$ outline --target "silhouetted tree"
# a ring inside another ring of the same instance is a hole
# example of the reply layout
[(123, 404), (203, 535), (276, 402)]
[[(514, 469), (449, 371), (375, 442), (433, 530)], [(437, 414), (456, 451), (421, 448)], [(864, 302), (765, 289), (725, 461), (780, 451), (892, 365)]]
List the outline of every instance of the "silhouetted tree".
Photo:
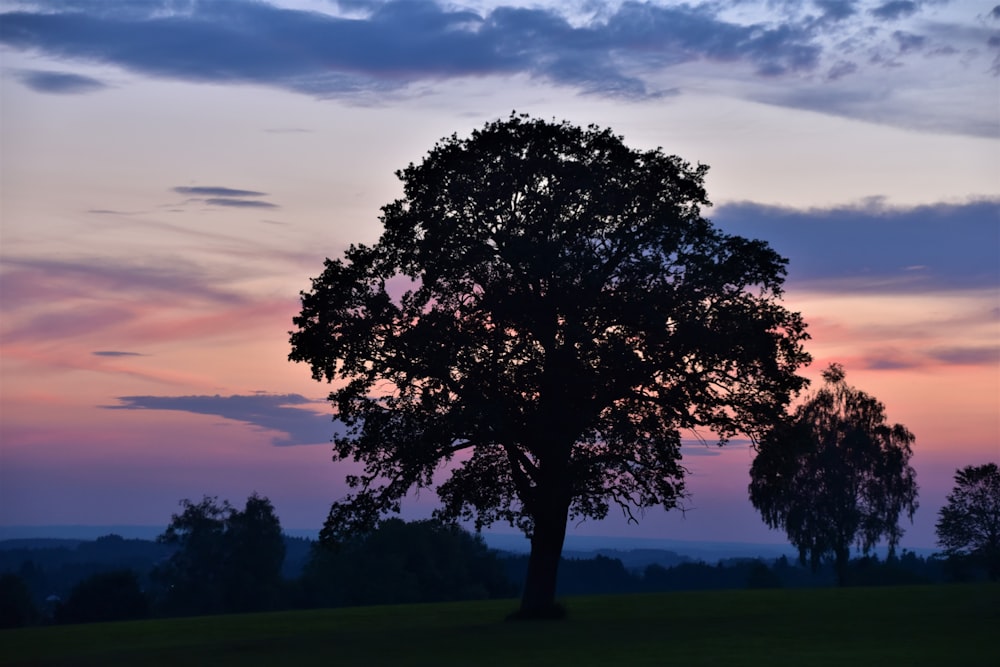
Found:
[(232, 510), (226, 523), (226, 607), (232, 611), (253, 611), (273, 608), (279, 604), (282, 593), (281, 570), (285, 556), (286, 548), (279, 521), (269, 500), (254, 493), (248, 498), (242, 511)]
[(225, 520), (232, 510), (227, 500), (220, 505), (217, 498), (206, 496), (197, 505), (186, 499), (180, 501), (183, 511), (179, 514), (174, 514), (165, 532), (158, 537), (158, 542), (176, 546), (177, 550), (166, 562), (154, 571), (153, 578), (164, 586), (162, 608), (168, 614), (200, 614), (221, 613), (224, 609), (224, 596), (221, 582), (224, 576), (225, 558), (225, 546), (224, 542)]
[(164, 586), (163, 610), (173, 614), (204, 614), (228, 611), (253, 611), (271, 608), (276, 605), (281, 581), (280, 574), (285, 548), (278, 519), (269, 500), (254, 493), (248, 498), (244, 510), (236, 510), (226, 500), (220, 505), (217, 498), (205, 496), (200, 503), (195, 504), (186, 499), (181, 501), (182, 513), (173, 515), (169, 526), (157, 541), (179, 547), (168, 561), (154, 572), (154, 578)]
[(66, 601), (56, 609), (56, 621), (60, 623), (86, 623), (141, 619), (149, 616), (149, 602), (139, 584), (136, 574), (130, 570), (120, 570), (92, 575), (75, 586)]
[(474, 520), (477, 528), (502, 520), (522, 529), (532, 541), (520, 615), (559, 614), (554, 602), (556, 575), (568, 517), (604, 518), (615, 504), (631, 519), (636, 508), (676, 506), (684, 492), (680, 453), (681, 431), (698, 428), (715, 431), (721, 444), (736, 433), (757, 432), (774, 421), (806, 381), (794, 373), (809, 358), (800, 345), (806, 337), (801, 317), (779, 305), (786, 261), (762, 242), (724, 234), (703, 218), (705, 166), (694, 166), (658, 150), (633, 151), (609, 130), (512, 116), (461, 139), (454, 135), (437, 143), (422, 162), (399, 171), (405, 195), (382, 208), (383, 233), (377, 244), (350, 246), (342, 259), (326, 261), (325, 271), (303, 295), (289, 359), (309, 363), (315, 379), (338, 382), (329, 399), (347, 432), (334, 438), (334, 458), (360, 461), (365, 470), (346, 479), (356, 492), (333, 504), (321, 538), (336, 541), (369, 529), (413, 488), (431, 487), (443, 463), (453, 461), (451, 476), (436, 488), (443, 504), (438, 516)]
[(856, 543), (866, 555), (884, 536), (893, 551), (902, 533), (898, 523), (903, 512), (911, 519), (918, 505), (915, 472), (909, 464), (914, 436), (903, 425), (887, 425), (882, 402), (846, 384), (843, 368), (835, 363), (823, 372), (826, 385), (796, 410), (789, 423), (777, 427), (758, 443), (758, 453), (751, 467), (750, 500), (770, 527), (783, 529), (799, 552), (802, 563), (808, 558), (815, 570), (825, 556), (833, 555), (839, 584), (845, 585), (851, 545)]
[(936, 529), (939, 546), (944, 547), (946, 555), (951, 559), (967, 559), (985, 566), (989, 577), (993, 580), (1000, 578), (1000, 469), (994, 462), (977, 466), (971, 465), (956, 471), (954, 489), (947, 497), (947, 504), (940, 509)]

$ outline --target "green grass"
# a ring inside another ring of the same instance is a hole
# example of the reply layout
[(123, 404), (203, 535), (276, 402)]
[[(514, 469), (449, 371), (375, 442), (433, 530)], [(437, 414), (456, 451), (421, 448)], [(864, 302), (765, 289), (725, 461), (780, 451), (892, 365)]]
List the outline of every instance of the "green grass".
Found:
[(533, 665), (670, 665), (779, 666), (1000, 665), (1000, 585), (976, 585), (841, 589), (703, 592), (569, 598), (566, 602), (571, 617), (564, 621), (505, 622), (503, 617), (515, 607), (514, 601), (498, 601), (337, 609), (36, 628), (0, 631), (0, 665), (162, 665), (192, 667), (199, 665), (316, 665), (343, 666), (474, 665), (514, 667)]

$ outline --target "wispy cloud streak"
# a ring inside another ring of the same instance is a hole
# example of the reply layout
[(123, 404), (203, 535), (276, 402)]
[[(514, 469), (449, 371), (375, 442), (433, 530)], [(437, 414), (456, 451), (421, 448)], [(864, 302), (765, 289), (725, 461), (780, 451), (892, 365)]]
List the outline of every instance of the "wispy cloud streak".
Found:
[(203, 201), (208, 205), (236, 208), (255, 208), (272, 209), (279, 207), (275, 204), (265, 201), (241, 199), (222, 197), (211, 197)]
[(185, 299), (227, 304), (245, 303), (245, 298), (226, 286), (226, 279), (205, 267), (174, 259), (131, 261), (110, 257), (55, 259), (36, 257), (4, 257), (3, 289), (3, 310), (26, 306), (32, 306), (75, 299), (89, 301), (97, 294), (146, 298), (162, 302), (165, 295), (185, 295)]
[(8, 359), (28, 359), (51, 366), (79, 365), (81, 354), (96, 360), (129, 356), (124, 350), (188, 341), (190, 345), (212, 339), (242, 340), (268, 330), (270, 336), (280, 335), (281, 323), (290, 319), (295, 303), (294, 295), (261, 295), (243, 287), (242, 281), (260, 274), (262, 266), (222, 268), (168, 258), (146, 258), (139, 262), (113, 261), (104, 257), (66, 259), (4, 258), (4, 270), (0, 279), (0, 332)]

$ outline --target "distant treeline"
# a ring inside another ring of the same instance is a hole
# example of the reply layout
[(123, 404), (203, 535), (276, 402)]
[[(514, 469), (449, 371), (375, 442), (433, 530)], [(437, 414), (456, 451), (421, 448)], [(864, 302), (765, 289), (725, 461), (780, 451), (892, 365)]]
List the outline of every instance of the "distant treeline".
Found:
[[(332, 549), (309, 540), (283, 536), (279, 569), (270, 577), (240, 571), (243, 554), (223, 554), (218, 543), (200, 553), (189, 544), (179, 545), (110, 535), (94, 540), (8, 540), (0, 543), (0, 627), (45, 623), (68, 623), (191, 614), (515, 597), (524, 578), (528, 556), (491, 550), (477, 537), (458, 527), (433, 521), (406, 522), (394, 519), (384, 521), (375, 532)], [(594, 558), (564, 558), (559, 571), (558, 596), (591, 594), (778, 587), (821, 587), (835, 585), (832, 567), (813, 571), (784, 556), (776, 560), (734, 559), (716, 563), (694, 562), (626, 568), (621, 559), (597, 554)], [(872, 557), (850, 561), (850, 584), (861, 585), (935, 583), (983, 578), (984, 573), (961, 568), (941, 558), (924, 558), (907, 551), (882, 561)], [(197, 559), (226, 558), (225, 571)], [(187, 596), (179, 598), (170, 594), (186, 586)], [(258, 548), (245, 561), (260, 560)], [(268, 589), (253, 590), (268, 580)], [(677, 556), (664, 551), (665, 560)]]
[[(686, 562), (667, 567), (655, 563), (642, 568), (626, 568), (620, 559), (599, 555), (588, 559), (564, 559), (560, 566), (557, 593), (562, 596), (603, 594), (758, 588), (799, 588), (832, 586), (836, 583), (832, 563), (815, 571), (783, 556), (777, 559), (727, 559), (711, 564), (702, 561)], [(872, 556), (851, 560), (849, 584), (860, 586), (939, 583), (969, 578), (972, 573), (963, 576), (942, 559), (924, 558), (909, 552), (903, 552), (901, 556), (880, 560)], [(522, 580), (527, 568), (527, 556), (508, 556), (503, 558), (508, 574), (514, 582)]]

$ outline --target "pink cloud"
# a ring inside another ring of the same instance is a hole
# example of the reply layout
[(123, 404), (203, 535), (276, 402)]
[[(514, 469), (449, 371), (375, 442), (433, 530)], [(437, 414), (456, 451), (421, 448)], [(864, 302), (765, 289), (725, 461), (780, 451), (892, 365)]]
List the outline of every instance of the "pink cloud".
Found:
[(262, 328), (274, 328), (277, 323), (287, 322), (286, 328), (291, 326), (291, 319), (296, 310), (294, 300), (285, 299), (253, 301), (226, 308), (214, 308), (207, 312), (200, 310), (165, 312), (161, 306), (149, 306), (142, 308), (132, 325), (123, 330), (124, 338), (131, 341), (150, 343), (166, 341), (224, 336), (248, 336), (251, 331), (258, 331)]
[(36, 342), (64, 339), (75, 339), (104, 330), (117, 328), (134, 318), (134, 314), (126, 308), (117, 305), (97, 306), (79, 306), (64, 307), (32, 316), (17, 322), (3, 334), (4, 341), (16, 343), (28, 340)]
[(219, 287), (232, 280), (190, 262), (180, 262), (175, 259), (129, 263), (118, 258), (97, 257), (81, 259), (40, 259), (23, 257), (4, 259), (8, 269), (4, 274), (4, 295), (7, 307), (22, 307), (26, 305), (36, 305), (41, 297), (68, 299), (80, 298), (90, 300), (106, 295), (142, 297), (150, 299), (157, 295), (169, 295), (184, 294), (200, 300), (225, 303), (243, 300), (242, 296), (232, 290)]

